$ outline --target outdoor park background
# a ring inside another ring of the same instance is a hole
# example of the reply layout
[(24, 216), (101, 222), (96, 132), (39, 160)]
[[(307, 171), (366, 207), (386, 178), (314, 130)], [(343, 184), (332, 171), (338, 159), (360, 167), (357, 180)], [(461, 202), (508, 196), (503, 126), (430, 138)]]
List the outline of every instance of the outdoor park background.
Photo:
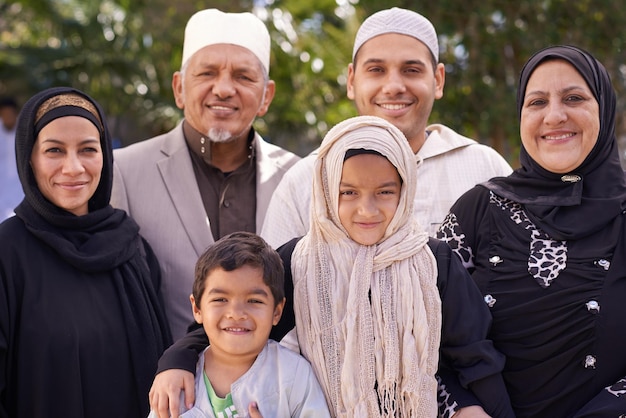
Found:
[(341, 120), (356, 114), (352, 102), (346, 98), (345, 81), (355, 33), (363, 19), (379, 9), (397, 6), (419, 11), (432, 21), (438, 32), (441, 51), (440, 60), (446, 64), (446, 83), (443, 99), (436, 102), (430, 121), (444, 123), (461, 133), (495, 148), (517, 167), (519, 140), (515, 98), (518, 76), (522, 65), (532, 52), (548, 45), (560, 43), (577, 45), (590, 51), (608, 68), (618, 94), (617, 123), (623, 162), (626, 148), (626, 10), (621, 0), (441, 0), (437, 1), (337, 0), (218, 0), (212, 1), (170, 0), (32, 0), (14, 1), (0, 0), (0, 95), (14, 95), (21, 104), (38, 90), (55, 85), (71, 85), (87, 92), (103, 105), (114, 137), (123, 146), (170, 130), (183, 115), (175, 106), (171, 89), (171, 76), (180, 66), (184, 27), (188, 18), (199, 9), (214, 7), (227, 11), (252, 11), (266, 22), (272, 37), (272, 58), (270, 76), (277, 84), (277, 92), (268, 114), (254, 125), (270, 141), (303, 155), (315, 148), (328, 129)]

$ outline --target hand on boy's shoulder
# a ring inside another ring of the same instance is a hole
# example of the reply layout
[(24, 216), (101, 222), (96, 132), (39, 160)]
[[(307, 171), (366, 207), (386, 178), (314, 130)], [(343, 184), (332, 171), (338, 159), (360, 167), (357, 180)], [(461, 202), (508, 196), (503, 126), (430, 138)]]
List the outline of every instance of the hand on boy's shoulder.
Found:
[(195, 401), (195, 379), (193, 374), (185, 370), (175, 369), (168, 369), (156, 375), (149, 393), (150, 406), (155, 418), (164, 418), (177, 416), (183, 411), (191, 409)]

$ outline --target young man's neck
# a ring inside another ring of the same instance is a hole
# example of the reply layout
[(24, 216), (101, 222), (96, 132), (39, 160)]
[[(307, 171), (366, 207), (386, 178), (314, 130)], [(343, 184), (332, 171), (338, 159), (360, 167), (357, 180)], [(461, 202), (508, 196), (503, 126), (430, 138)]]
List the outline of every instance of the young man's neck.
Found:
[(428, 136), (426, 131), (420, 131), (422, 132), (418, 135), (412, 138), (408, 139), (409, 144), (414, 154), (418, 154), (417, 153), (425, 143)]

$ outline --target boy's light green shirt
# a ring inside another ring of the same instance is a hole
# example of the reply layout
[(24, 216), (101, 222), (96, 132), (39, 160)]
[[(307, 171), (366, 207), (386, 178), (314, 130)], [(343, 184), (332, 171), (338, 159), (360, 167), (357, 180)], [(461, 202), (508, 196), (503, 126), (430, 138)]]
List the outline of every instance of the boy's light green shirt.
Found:
[(233, 404), (231, 393), (228, 393), (225, 398), (221, 398), (216, 394), (212, 385), (205, 372), (203, 372), (204, 377), (205, 385), (207, 389), (209, 399), (214, 413), (217, 418), (226, 418), (237, 417), (239, 416)]

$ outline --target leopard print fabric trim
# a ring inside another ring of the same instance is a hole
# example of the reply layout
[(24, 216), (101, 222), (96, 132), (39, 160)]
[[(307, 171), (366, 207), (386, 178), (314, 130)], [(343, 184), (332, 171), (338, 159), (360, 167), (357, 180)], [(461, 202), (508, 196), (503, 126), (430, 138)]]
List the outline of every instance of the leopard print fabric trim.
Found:
[[(498, 196), (490, 191), (490, 203), (495, 205), (504, 212), (508, 212), (509, 218), (515, 223), (530, 232), (531, 240), (529, 248), (528, 271), (542, 288), (547, 288), (566, 267), (567, 257), (567, 242), (553, 240), (543, 231), (537, 228), (528, 217), (520, 204)], [(474, 256), (472, 248), (468, 246), (465, 235), (459, 225), (455, 214), (451, 212), (446, 217), (437, 234), (437, 238), (447, 243), (461, 259), (465, 268), (470, 269), (474, 267)]]
[(625, 397), (626, 395), (626, 379), (621, 379), (621, 380), (617, 382), (611, 386), (605, 388), (606, 391), (616, 397)]
[(553, 280), (557, 278), (561, 271), (565, 270), (567, 259), (567, 242), (554, 240), (548, 236), (545, 232), (537, 228), (534, 224), (527, 216), (520, 204), (498, 196), (490, 191), (490, 203), (496, 205), (503, 211), (508, 211), (510, 215), (510, 219), (531, 233), (531, 239), (529, 251), (528, 267), (528, 271), (543, 289), (549, 287)]
[(474, 267), (473, 259), (474, 260), (472, 248), (468, 246), (465, 240), (465, 236), (458, 223), (456, 215), (454, 213), (450, 212), (446, 217), (441, 225), (437, 234), (438, 239), (447, 243), (456, 254), (460, 257), (464, 267), (469, 270)]
[(451, 393), (447, 389), (446, 385), (442, 381), (439, 376), (436, 376), (438, 384), (438, 411), (439, 413), (438, 418), (451, 418), (459, 410), (457, 401), (451, 401)]

